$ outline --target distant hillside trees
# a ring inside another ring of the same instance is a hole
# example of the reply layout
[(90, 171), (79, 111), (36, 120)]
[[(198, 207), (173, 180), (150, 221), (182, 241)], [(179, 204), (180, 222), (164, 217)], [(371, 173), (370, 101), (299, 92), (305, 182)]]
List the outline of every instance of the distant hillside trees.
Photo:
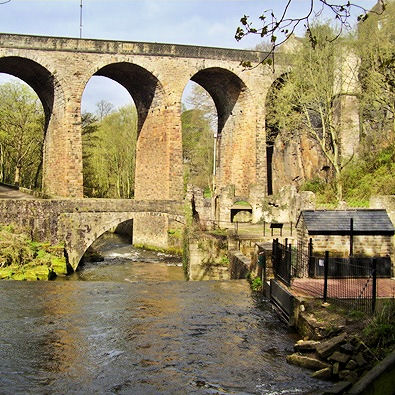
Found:
[(10, 82), (0, 85), (0, 181), (7, 183), (14, 184), (30, 188), (40, 188), (41, 182), (42, 155), (44, 136), (44, 113), (42, 105), (37, 96), (29, 87), (24, 84), (17, 82)]
[[(82, 114), (83, 162), (84, 188), (84, 195), (88, 197), (127, 198), (133, 197), (134, 193), (135, 154), (137, 135), (137, 113), (133, 104), (121, 108), (116, 111), (100, 102), (99, 112), (98, 116), (102, 118), (100, 122), (94, 114), (86, 113)], [(102, 111), (105, 106), (108, 110)]]

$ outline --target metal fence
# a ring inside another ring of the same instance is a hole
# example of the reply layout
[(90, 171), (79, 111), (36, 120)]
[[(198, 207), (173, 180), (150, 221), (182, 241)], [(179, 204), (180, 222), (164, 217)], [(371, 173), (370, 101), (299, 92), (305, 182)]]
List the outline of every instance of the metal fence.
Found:
[(278, 239), (273, 240), (272, 253), (272, 265), (273, 269), (274, 277), (284, 283), (288, 286), (291, 286), (291, 283), (294, 272), (292, 262), (292, 247), (289, 243), (289, 246), (286, 239), (284, 245), (278, 242)]
[[(373, 258), (361, 257), (351, 257), (347, 258), (331, 257), (327, 251), (324, 256), (305, 255), (298, 249), (294, 248), (285, 241), (285, 245), (281, 244), (277, 239), (273, 241), (272, 252), (272, 262), (274, 277), (289, 287), (296, 287), (300, 290), (308, 290), (310, 295), (320, 298), (325, 302), (369, 313), (375, 311), (377, 292), (377, 277), (391, 277), (391, 261), (389, 257), (377, 257)], [(314, 252), (309, 248), (309, 253)]]
[(346, 259), (330, 258), (328, 252), (326, 252), (323, 264), (323, 302), (329, 301), (333, 304), (369, 313), (375, 311), (377, 294), (377, 259), (373, 258), (367, 262), (366, 259), (360, 260), (353, 258)]

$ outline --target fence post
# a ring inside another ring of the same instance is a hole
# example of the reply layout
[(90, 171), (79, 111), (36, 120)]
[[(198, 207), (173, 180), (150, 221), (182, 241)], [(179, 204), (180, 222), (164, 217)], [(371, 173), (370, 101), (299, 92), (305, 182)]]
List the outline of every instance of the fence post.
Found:
[(277, 248), (276, 243), (276, 239), (273, 239), (272, 246), (272, 256), (271, 258), (273, 271), (275, 270), (276, 260)]
[(323, 298), (323, 302), (326, 303), (327, 303), (327, 295), (328, 281), (328, 277), (329, 259), (329, 252), (327, 251), (325, 251), (324, 266), (324, 283)]
[(292, 266), (292, 246), (290, 242), (288, 249), (289, 247), (288, 253), (288, 257), (287, 268), (289, 275), (289, 286), (291, 286), (291, 281), (293, 277), (291, 272)]
[(372, 315), (375, 311), (376, 306), (377, 286), (377, 270), (376, 272), (377, 266), (377, 262), (376, 258), (373, 258), (372, 263), (372, 281), (373, 279), (372, 288)]
[(293, 228), (293, 223), (291, 220), (290, 225), (290, 235), (292, 238)]
[(264, 238), (266, 234), (266, 223), (267, 222), (263, 221), (263, 234)]
[(313, 266), (313, 262), (314, 262), (312, 257), (313, 255), (313, 245), (312, 238), (309, 239), (308, 250), (308, 273), (309, 277), (315, 277), (315, 271)]
[(353, 218), (350, 218), (350, 250), (349, 254), (351, 258), (353, 255), (353, 243), (354, 233)]

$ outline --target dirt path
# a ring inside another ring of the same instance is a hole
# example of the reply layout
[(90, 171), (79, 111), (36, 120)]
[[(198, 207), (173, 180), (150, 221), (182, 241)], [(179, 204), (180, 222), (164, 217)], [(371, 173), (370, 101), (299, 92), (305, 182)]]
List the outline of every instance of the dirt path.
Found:
[(8, 187), (1, 184), (0, 185), (0, 199), (35, 199), (34, 196), (21, 192), (19, 190)]

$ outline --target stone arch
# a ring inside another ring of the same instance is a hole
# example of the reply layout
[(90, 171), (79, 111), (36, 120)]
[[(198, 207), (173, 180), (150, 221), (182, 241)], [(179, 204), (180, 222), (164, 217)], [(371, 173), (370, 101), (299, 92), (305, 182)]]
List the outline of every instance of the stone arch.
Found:
[(104, 233), (109, 230), (128, 220), (138, 221), (133, 224), (133, 233), (138, 230), (139, 224), (138, 219), (143, 222), (154, 221), (160, 225), (161, 220), (166, 221), (162, 225), (162, 229), (167, 235), (167, 221), (170, 219), (180, 220), (180, 215), (158, 212), (150, 212), (146, 211), (136, 212), (110, 212), (88, 212), (78, 213), (80, 212), (62, 214), (59, 218), (59, 235), (60, 239), (65, 241), (65, 247), (68, 257), (68, 262), (72, 270), (76, 270), (82, 257), (91, 244)]
[(107, 64), (99, 68), (93, 75), (106, 77), (115, 81), (121, 85), (129, 92), (135, 103), (138, 115), (138, 132), (140, 133), (151, 108), (156, 106), (155, 100), (157, 102), (163, 90), (157, 77), (145, 68), (134, 63), (126, 62), (116, 62)]
[(230, 209), (230, 221), (231, 223), (236, 222), (251, 222), (252, 220), (253, 207), (251, 205), (247, 200), (238, 200), (236, 201), (235, 201)]
[(72, 267), (75, 272), (84, 254), (94, 241), (98, 239), (102, 235), (109, 230), (113, 228), (126, 221), (134, 219), (135, 215), (128, 213), (119, 213), (119, 217), (115, 218), (111, 215), (104, 215), (111, 218), (105, 218), (104, 222), (100, 223), (98, 227), (94, 229), (90, 229), (90, 225), (87, 225), (85, 236), (82, 241), (81, 245), (71, 246), (69, 254), (69, 260)]
[(23, 56), (4, 56), (0, 58), (0, 72), (6, 73), (21, 79), (31, 87), (37, 94), (42, 104), (45, 116), (45, 120), (43, 133), (45, 138), (44, 143), (42, 173), (42, 188), (45, 193), (56, 194), (56, 179), (61, 178), (59, 185), (64, 185), (64, 175), (59, 167), (60, 158), (63, 158), (64, 154), (60, 147), (64, 141), (56, 136), (61, 125), (61, 120), (64, 114), (64, 110), (65, 98), (63, 88), (55, 73), (51, 71), (39, 60)]
[(47, 129), (53, 110), (55, 95), (55, 90), (58, 89), (59, 85), (54, 76), (48, 69), (35, 61), (28, 58), (17, 56), (6, 56), (0, 58), (0, 72), (9, 74), (21, 79), (29, 85), (37, 94), (43, 106), (45, 115), (45, 130)]
[(163, 86), (156, 75), (145, 67), (129, 61), (114, 62), (97, 65), (93, 71), (92, 75), (108, 77), (121, 85), (130, 93), (136, 106), (138, 117), (138, 133), (136, 147), (135, 199), (167, 199), (179, 195), (182, 188), (182, 173), (178, 174), (180, 168), (174, 163), (179, 159), (171, 157), (177, 150), (176, 144), (177, 140), (172, 123), (174, 119), (173, 114), (174, 109), (170, 104)]
[(256, 152), (256, 144), (257, 122), (256, 105), (250, 90), (242, 79), (235, 73), (227, 69), (219, 67), (210, 67), (199, 70), (190, 79), (204, 88), (213, 99), (217, 110), (218, 120), (217, 158), (216, 165), (216, 184), (219, 189), (234, 185), (236, 196), (248, 195), (250, 186), (256, 183), (256, 165), (257, 161)]
[(240, 99), (244, 100), (244, 94), (247, 88), (243, 81), (234, 73), (226, 69), (218, 67), (211, 67), (209, 68), (202, 69), (192, 76), (191, 80), (204, 88), (211, 96), (216, 106), (218, 117), (218, 134), (222, 132), (227, 121), (231, 115), (233, 110)]

